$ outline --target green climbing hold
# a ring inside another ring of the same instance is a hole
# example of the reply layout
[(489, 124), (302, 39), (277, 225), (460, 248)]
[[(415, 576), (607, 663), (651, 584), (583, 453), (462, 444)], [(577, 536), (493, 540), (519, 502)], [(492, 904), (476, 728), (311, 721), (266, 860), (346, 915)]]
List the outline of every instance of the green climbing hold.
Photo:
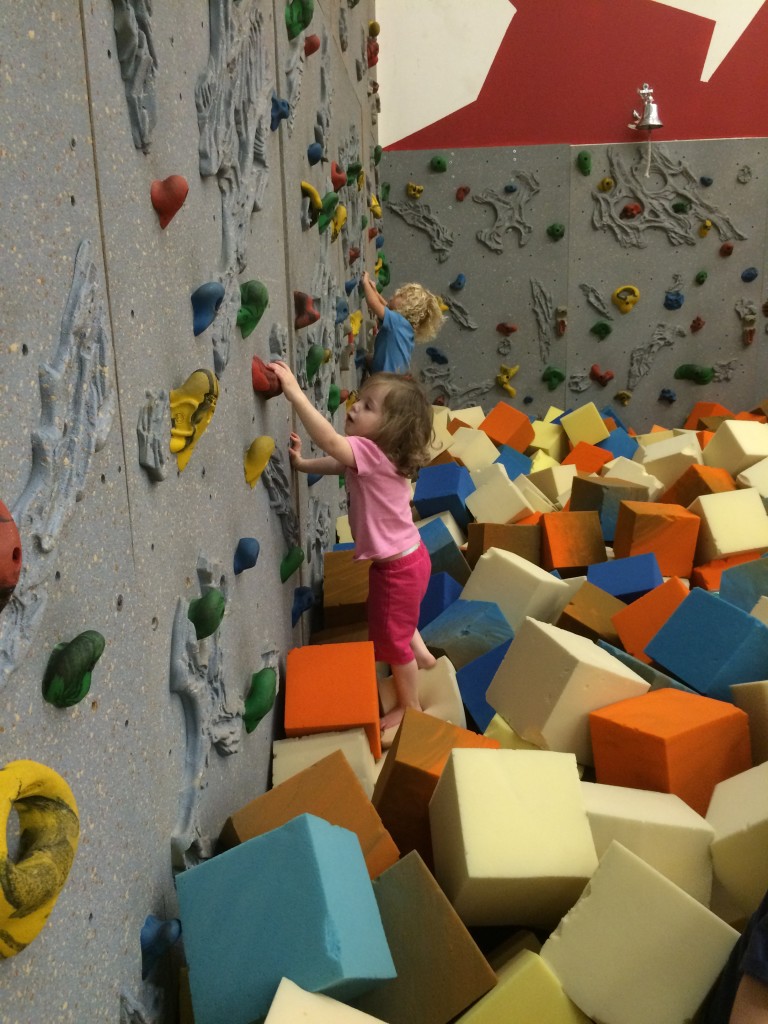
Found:
[(603, 340), (611, 334), (613, 329), (612, 325), (605, 321), (598, 321), (590, 328), (590, 332), (599, 338), (599, 340)]
[(332, 383), (329, 388), (328, 401), (327, 406), (330, 413), (334, 415), (341, 402), (341, 392), (338, 385)]
[(688, 380), (701, 385), (710, 383), (714, 377), (714, 367), (697, 364), (682, 364), (674, 371), (674, 378)]
[(386, 256), (383, 252), (379, 252), (379, 257), (380, 265), (376, 274), (378, 291), (381, 291), (390, 284), (391, 276), (391, 271)]
[(102, 634), (93, 630), (88, 630), (75, 637), (72, 641), (60, 643), (55, 646), (48, 662), (42, 681), (42, 695), (47, 702), (59, 708), (71, 707), (80, 702), (90, 690), (92, 671), (104, 650), (105, 640)]
[(701, 285), (707, 280), (708, 276), (708, 271), (702, 270), (696, 273), (694, 280), (696, 284)]
[(312, 382), (320, 367), (325, 360), (326, 353), (324, 348), (319, 343), (314, 343), (309, 347), (306, 358), (306, 370), (308, 382)]
[(565, 379), (565, 374), (557, 368), (549, 365), (542, 374), (541, 380), (547, 384), (549, 390), (552, 391), (556, 389)]
[(447, 161), (445, 157), (441, 155), (434, 155), (430, 161), (430, 166), (431, 170), (440, 173), (447, 171)]
[(386, 202), (389, 200), (391, 185), (389, 182), (382, 182), (380, 189), (380, 198), (382, 202)]
[(578, 153), (576, 162), (578, 168), (582, 175), (589, 176), (592, 170), (592, 157), (590, 152), (585, 150)]
[(286, 4), (285, 13), (285, 20), (289, 39), (294, 39), (303, 31), (307, 28), (312, 19), (314, 11), (314, 0), (291, 0)]
[(288, 552), (281, 561), (280, 568), (280, 574), (281, 582), (285, 583), (304, 561), (305, 556), (302, 548), (298, 546), (294, 546)]
[(328, 192), (322, 197), (321, 206), (317, 219), (319, 231), (321, 234), (326, 231), (333, 218), (333, 215), (339, 201), (339, 195), (335, 192)]
[(367, 228), (368, 224), (368, 220), (367, 215), (363, 214), (361, 217), (361, 230), (365, 230)]
[(188, 617), (194, 626), (197, 640), (205, 639), (213, 634), (218, 628), (223, 618), (226, 604), (225, 598), (221, 591), (215, 588), (211, 588), (202, 597), (191, 600), (188, 610)]
[(268, 304), (269, 298), (267, 288), (261, 281), (251, 280), (240, 284), (241, 305), (237, 315), (237, 326), (241, 328), (242, 338), (248, 337), (258, 324)]
[(362, 165), (358, 160), (349, 164), (346, 168), (347, 181), (350, 182), (358, 178), (362, 170)]
[(565, 226), (560, 223), (556, 222), (547, 227), (547, 235), (555, 241), (561, 240), (565, 234)]
[(272, 708), (275, 701), (277, 686), (277, 675), (274, 669), (267, 667), (252, 675), (251, 684), (244, 701), (243, 722), (247, 733), (253, 732), (261, 721)]
[(679, 200), (672, 203), (672, 208), (673, 212), (678, 213), (684, 214), (689, 212), (691, 208), (691, 203), (686, 200)]
[(383, 153), (383, 147), (378, 144), (374, 147), (373, 154), (373, 158), (374, 166), (378, 166), (381, 160)]

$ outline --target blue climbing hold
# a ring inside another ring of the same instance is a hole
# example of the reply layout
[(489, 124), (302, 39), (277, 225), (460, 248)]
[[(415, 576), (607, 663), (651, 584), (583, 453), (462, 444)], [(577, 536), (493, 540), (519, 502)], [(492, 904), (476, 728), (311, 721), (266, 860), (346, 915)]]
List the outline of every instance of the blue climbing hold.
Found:
[(345, 298), (340, 296), (336, 298), (335, 317), (335, 324), (342, 324), (349, 315), (349, 305)]
[(426, 349), (426, 353), (433, 362), (442, 365), (446, 365), (449, 361), (447, 357), (438, 347), (430, 346)]
[(677, 397), (676, 392), (669, 388), (664, 388), (659, 392), (658, 400), (671, 404), (675, 402)]
[(684, 296), (682, 292), (678, 291), (668, 291), (665, 296), (664, 303), (664, 307), (669, 310), (676, 310), (681, 308), (684, 302)]
[(245, 537), (240, 539), (237, 545), (234, 556), (233, 565), (234, 574), (238, 575), (244, 571), (255, 566), (257, 561), (260, 549), (259, 541), (252, 537)]
[(700, 184), (704, 187), (710, 187), (713, 183), (713, 178), (709, 176), (701, 176), (699, 180), (700, 180)]
[(191, 295), (191, 300), (193, 311), (193, 332), (196, 337), (204, 332), (213, 322), (224, 298), (225, 292), (224, 286), (219, 282), (209, 282), (197, 288)]
[(307, 482), (309, 488), (323, 479), (323, 474), (313, 473), (309, 473), (307, 476)]
[(449, 286), (452, 291), (459, 291), (463, 289), (466, 283), (466, 278), (463, 273), (459, 273)]
[(518, 186), (513, 182), (511, 182), (504, 185), (504, 192), (509, 194), (516, 193)]
[(292, 610), (292, 626), (295, 627), (304, 613), (314, 606), (314, 597), (310, 588), (306, 586), (299, 586), (294, 591)]
[(271, 131), (275, 131), (279, 126), (282, 120), (288, 118), (290, 111), (290, 106), (289, 101), (279, 98), (273, 91), (271, 105), (271, 121), (270, 125)]
[(355, 365), (356, 369), (364, 369), (366, 365), (367, 357), (367, 353), (365, 349), (360, 348), (355, 351)]
[(358, 282), (357, 278), (353, 278), (346, 281), (344, 286), (346, 294), (349, 295), (352, 293), (357, 286)]
[(142, 980), (147, 980), (158, 962), (178, 940), (181, 934), (181, 922), (177, 919), (163, 920), (154, 915), (149, 914), (145, 920), (140, 932), (140, 943), (142, 958)]
[(755, 267), (750, 267), (741, 272), (741, 278), (744, 282), (748, 283), (755, 280), (758, 275), (758, 269)]
[(375, 238), (375, 249), (379, 249), (383, 247), (385, 243), (384, 237), (382, 234), (378, 234)]
[(308, 146), (307, 153), (308, 163), (313, 166), (323, 160), (323, 145), (319, 142), (313, 142)]
[(526, 395), (523, 399), (523, 403), (527, 405), (529, 405), (533, 403), (534, 399), (532, 395)]

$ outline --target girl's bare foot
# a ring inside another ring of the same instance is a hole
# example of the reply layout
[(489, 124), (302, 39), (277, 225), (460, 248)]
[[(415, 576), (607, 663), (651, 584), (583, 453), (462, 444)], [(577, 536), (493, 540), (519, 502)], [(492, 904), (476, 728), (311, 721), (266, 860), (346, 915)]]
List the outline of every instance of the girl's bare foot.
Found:
[(404, 715), (405, 709), (400, 706), (396, 706), (380, 719), (380, 730), (382, 733), (389, 729), (399, 726)]

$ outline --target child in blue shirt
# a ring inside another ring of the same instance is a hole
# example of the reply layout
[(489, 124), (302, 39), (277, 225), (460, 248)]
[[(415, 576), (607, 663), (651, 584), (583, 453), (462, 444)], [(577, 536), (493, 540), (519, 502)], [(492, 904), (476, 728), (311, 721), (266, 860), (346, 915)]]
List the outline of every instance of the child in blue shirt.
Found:
[(398, 288), (388, 303), (382, 297), (366, 271), (362, 276), (363, 291), (369, 309), (379, 322), (379, 328), (374, 341), (374, 350), (367, 367), (371, 373), (386, 372), (404, 374), (409, 372), (410, 361), (415, 343), (426, 343), (435, 337), (444, 319), (438, 298), (417, 282), (406, 284)]

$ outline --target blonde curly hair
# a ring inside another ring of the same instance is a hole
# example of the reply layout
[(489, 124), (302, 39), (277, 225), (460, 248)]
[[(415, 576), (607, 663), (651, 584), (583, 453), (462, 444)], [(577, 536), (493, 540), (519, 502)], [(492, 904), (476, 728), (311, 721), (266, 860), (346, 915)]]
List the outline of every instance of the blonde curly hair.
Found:
[(418, 283), (407, 283), (398, 288), (393, 295), (389, 305), (407, 319), (413, 328), (415, 343), (427, 343), (435, 337), (443, 323), (444, 317), (438, 297)]

